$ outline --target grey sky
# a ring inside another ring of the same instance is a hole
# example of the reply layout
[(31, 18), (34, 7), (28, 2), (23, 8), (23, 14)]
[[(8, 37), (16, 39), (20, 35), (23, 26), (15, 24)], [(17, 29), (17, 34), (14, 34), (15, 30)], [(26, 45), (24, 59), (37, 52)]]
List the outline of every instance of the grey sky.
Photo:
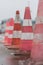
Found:
[(33, 19), (36, 17), (37, 13), (38, 0), (0, 0), (0, 20), (10, 18), (11, 17), (15, 18), (15, 11), (19, 9), (21, 14), (21, 18), (23, 18), (25, 8), (28, 4), (28, 1), (30, 1), (30, 5), (32, 18)]

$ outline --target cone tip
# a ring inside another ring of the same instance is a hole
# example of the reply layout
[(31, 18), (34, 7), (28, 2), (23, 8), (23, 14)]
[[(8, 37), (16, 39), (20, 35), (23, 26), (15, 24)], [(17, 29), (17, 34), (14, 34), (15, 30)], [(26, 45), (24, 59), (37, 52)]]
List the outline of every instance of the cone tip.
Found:
[(19, 9), (18, 11), (17, 9), (16, 14), (20, 14)]
[(25, 8), (24, 19), (31, 19), (31, 15), (30, 8), (28, 7)]

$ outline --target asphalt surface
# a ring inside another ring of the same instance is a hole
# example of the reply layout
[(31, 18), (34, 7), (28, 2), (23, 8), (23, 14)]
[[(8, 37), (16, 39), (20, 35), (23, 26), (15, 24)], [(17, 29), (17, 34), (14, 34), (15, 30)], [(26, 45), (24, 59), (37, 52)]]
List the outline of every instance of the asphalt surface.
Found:
[(27, 65), (28, 61), (29, 63), (29, 59), (27, 60), (20, 60), (22, 59), (18, 60), (19, 59), (16, 60), (14, 55), (11, 53), (15, 53), (14, 49), (13, 51), (6, 48), (3, 43), (0, 43), (0, 65)]
[[(14, 55), (11, 55), (11, 52), (14, 53), (11, 51), (9, 50), (5, 47), (4, 46), (1, 42), (0, 45), (0, 65), (18, 65), (22, 62), (21, 61), (15, 60)], [(22, 63), (22, 65), (23, 65), (23, 64)]]
[(22, 59), (18, 60), (15, 60), (15, 56), (11, 53), (15, 53), (14, 49), (13, 51), (8, 49), (5, 47), (3, 42), (4, 38), (4, 34), (1, 34), (0, 37), (0, 65), (27, 65), (27, 64), (26, 60), (20, 60)]

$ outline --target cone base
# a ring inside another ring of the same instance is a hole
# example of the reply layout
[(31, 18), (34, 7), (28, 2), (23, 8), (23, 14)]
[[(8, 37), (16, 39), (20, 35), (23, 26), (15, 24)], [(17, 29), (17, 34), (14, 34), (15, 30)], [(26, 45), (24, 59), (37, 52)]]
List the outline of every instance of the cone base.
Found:
[(31, 56), (32, 60), (39, 61), (41, 61), (42, 60), (43, 62), (43, 44), (40, 43), (39, 45), (39, 43), (37, 44), (34, 43), (34, 45), (32, 49)]
[(20, 45), (20, 49), (26, 51), (28, 51), (32, 49), (32, 42), (34, 41), (30, 40), (22, 40), (21, 44)]
[(20, 43), (20, 38), (14, 38), (12, 44), (15, 45), (19, 45)]
[(7, 45), (9, 46), (6, 45), (7, 48), (11, 50), (12, 49), (19, 50), (19, 45), (9, 45), (11, 46)]

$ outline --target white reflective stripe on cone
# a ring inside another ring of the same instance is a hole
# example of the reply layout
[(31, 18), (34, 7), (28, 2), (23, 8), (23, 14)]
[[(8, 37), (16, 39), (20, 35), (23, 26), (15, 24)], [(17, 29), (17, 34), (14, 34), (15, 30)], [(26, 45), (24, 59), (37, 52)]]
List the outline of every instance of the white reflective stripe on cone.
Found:
[(42, 23), (43, 25), (43, 21), (37, 21), (36, 24), (41, 24)]
[(22, 38), (20, 39), (24, 40), (22, 39), (27, 40), (32, 40), (33, 38), (33, 33), (22, 33)]
[(31, 20), (27, 19), (26, 18), (23, 22), (23, 26), (32, 26), (32, 24)]
[(43, 34), (37, 33), (39, 34), (34, 34), (34, 38), (39, 40), (43, 40)]
[(37, 21), (36, 24), (41, 24), (42, 23), (43, 25), (43, 16), (39, 17), (37, 17), (36, 20)]
[(13, 34), (8, 34), (8, 38), (13, 38)]
[(13, 34), (13, 38), (21, 38), (21, 31), (14, 31)]
[(13, 26), (8, 26), (7, 28), (6, 26), (6, 30), (13, 30)]
[(38, 34), (34, 34), (34, 42), (35, 44), (39, 44), (39, 43), (43, 44), (43, 34), (36, 33)]
[(15, 21), (14, 23), (18, 23), (17, 24), (22, 22), (18, 21)]
[(5, 36), (8, 36), (8, 33), (6, 31)]

